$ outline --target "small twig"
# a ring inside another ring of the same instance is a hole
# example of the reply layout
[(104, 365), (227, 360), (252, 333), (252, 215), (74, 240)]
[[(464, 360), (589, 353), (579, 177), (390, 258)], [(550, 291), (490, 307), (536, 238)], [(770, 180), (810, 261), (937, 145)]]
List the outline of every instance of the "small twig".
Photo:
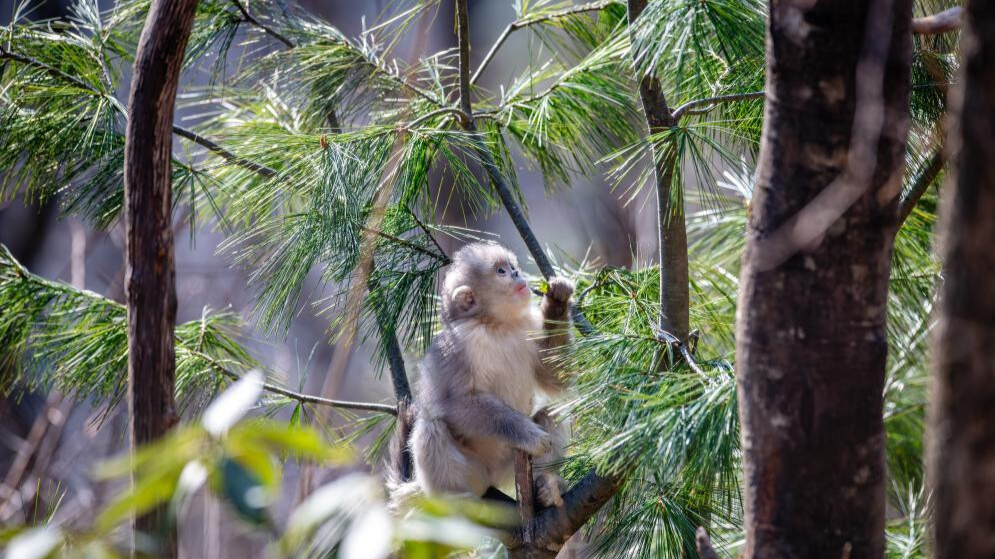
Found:
[(704, 527), (698, 527), (696, 531), (696, 546), (700, 559), (719, 559), (719, 555), (715, 550)]
[[(676, 121), (686, 114), (702, 114), (715, 108), (716, 104), (762, 98), (766, 95), (764, 91), (746, 93), (723, 95), (690, 101), (680, 106), (672, 112), (672, 116)], [(697, 107), (705, 107), (701, 109), (697, 109)]]
[(941, 34), (959, 29), (962, 24), (962, 7), (956, 6), (932, 15), (912, 19), (912, 30), (913, 34), (926, 35)]
[(190, 130), (174, 124), (172, 128), (173, 133), (196, 143), (222, 157), (231, 163), (242, 167), (268, 178), (276, 176), (277, 172), (273, 169), (269, 167), (238, 156), (207, 138)]
[(469, 81), (471, 85), (475, 84), (502, 45), (513, 32), (533, 25), (582, 13), (593, 11), (598, 11), (618, 2), (620, 0), (602, 0), (551, 12), (514, 21), (507, 25), (485, 56)]
[(423, 122), (430, 119), (443, 114), (451, 114), (457, 117), (461, 123), (469, 120), (469, 116), (459, 109), (449, 107), (445, 107), (433, 111), (421, 116), (410, 122), (401, 126), (400, 128), (406, 130), (413, 129)]
[(272, 37), (278, 40), (291, 49), (295, 48), (296, 44), (283, 35), (262, 23), (248, 12), (247, 8), (242, 4), (241, 0), (230, 0), (237, 7), (245, 21), (254, 25)]
[(418, 217), (415, 212), (408, 208), (407, 209), (409, 214), (428, 237), (439, 252), (445, 259), (444, 261), (447, 266), (451, 262), (451, 259), (434, 236), (431, 231)]
[[(263, 389), (268, 392), (284, 396), (299, 402), (340, 408), (391, 414), (397, 416), (397, 410), (395, 405), (337, 400), (299, 393), (270, 383), (263, 383)], [(225, 368), (208, 356), (197, 352), (198, 356), (206, 360), (220, 373), (234, 380), (240, 380), (241, 376)]]
[(360, 226), (360, 230), (378, 236), (396, 243), (412, 250), (431, 257), (446, 265), (450, 263), (449, 257), (444, 254), (438, 254), (426, 248), (405, 239), (371, 228), (364, 226)]

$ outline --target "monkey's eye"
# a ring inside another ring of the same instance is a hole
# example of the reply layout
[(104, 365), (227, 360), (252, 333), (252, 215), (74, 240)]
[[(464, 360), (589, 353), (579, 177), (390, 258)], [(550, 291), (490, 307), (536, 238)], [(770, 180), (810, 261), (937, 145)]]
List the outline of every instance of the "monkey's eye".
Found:
[(497, 268), (497, 273), (500, 275), (504, 275), (506, 274), (506, 270), (502, 267), (498, 267), (500, 268)]

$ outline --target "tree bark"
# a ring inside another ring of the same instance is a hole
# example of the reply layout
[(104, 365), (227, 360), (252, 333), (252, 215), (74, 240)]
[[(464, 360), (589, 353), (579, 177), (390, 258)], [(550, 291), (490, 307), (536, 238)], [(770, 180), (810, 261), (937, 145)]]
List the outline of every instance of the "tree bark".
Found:
[[(132, 448), (157, 439), (169, 430), (177, 421), (174, 397), (175, 364), (174, 333), (176, 302), (171, 205), (171, 154), (174, 105), (184, 51), (190, 36), (197, 0), (155, 0), (151, 5), (138, 46), (130, 95), (125, 150), (125, 213), (127, 237), (128, 358), (130, 430)], [(136, 529), (142, 533), (162, 535), (160, 555), (170, 557), (176, 556), (175, 530), (168, 527), (165, 508), (159, 508), (136, 520)]]
[[(654, 166), (655, 189), (658, 213), (658, 229), (660, 312), (659, 329), (672, 334), (682, 343), (686, 343), (689, 331), (689, 287), (687, 235), (682, 197), (675, 202), (672, 186), (677, 154), (669, 147), (662, 153), (655, 143), (652, 150)], [(640, 78), (639, 87), (640, 98), (650, 135), (661, 133), (677, 125), (677, 120), (672, 114), (662, 90), (659, 80), (650, 73)], [(627, 17), (630, 26), (646, 8), (647, 0), (629, 0)]]
[(956, 164), (942, 201), (945, 232), (943, 237), (944, 279), (935, 349), (935, 378), (931, 416), (931, 478), (935, 503), (935, 554), (938, 559), (995, 557), (995, 361), (991, 353), (995, 343), (995, 221), (995, 104), (995, 6), (990, 0), (970, 0), (966, 6), (966, 28), (961, 47), (964, 57), (960, 90), (951, 99), (956, 118), (950, 142)]
[[(768, 33), (768, 88), (764, 130), (742, 270), (737, 329), (738, 390), (743, 442), (746, 558), (867, 558), (881, 558), (884, 552), (885, 468), (882, 398), (886, 356), (886, 297), (907, 133), (911, 0), (846, 0), (810, 2), (771, 0)], [(796, 235), (823, 219), (827, 227)]]

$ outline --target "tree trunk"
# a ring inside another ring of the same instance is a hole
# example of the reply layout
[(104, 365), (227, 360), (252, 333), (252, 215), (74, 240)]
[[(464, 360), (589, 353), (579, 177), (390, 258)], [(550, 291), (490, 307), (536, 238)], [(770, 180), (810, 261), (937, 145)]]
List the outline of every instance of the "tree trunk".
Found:
[[(658, 240), (660, 275), (659, 281), (660, 301), (660, 329), (673, 335), (682, 343), (686, 343), (689, 331), (689, 288), (687, 235), (682, 197), (675, 202), (672, 186), (677, 154), (671, 149), (659, 154), (659, 146), (653, 144), (653, 154), (655, 186), (658, 214)], [(659, 81), (655, 76), (647, 75), (640, 78), (639, 93), (650, 135), (657, 134), (677, 125), (665, 98)], [(630, 25), (640, 16), (647, 4), (647, 0), (628, 0), (628, 21)]]
[[(197, 0), (155, 0), (151, 5), (138, 46), (130, 95), (125, 151), (125, 214), (127, 234), (127, 264), (129, 405), (132, 449), (159, 438), (177, 422), (174, 401), (174, 332), (176, 305), (171, 208), (171, 154), (174, 105), (184, 51), (190, 34)], [(149, 534), (164, 534), (160, 556), (176, 556), (175, 531), (169, 528), (164, 507), (136, 519), (136, 530)]]
[(911, 0), (846, 0), (811, 2), (771, 0), (769, 29), (766, 117), (742, 273), (737, 330), (738, 391), (743, 443), (746, 522), (746, 558), (881, 558), (884, 552), (885, 468), (882, 398), (886, 356), (886, 297), (907, 133)]
[(935, 551), (937, 559), (970, 559), (995, 557), (995, 358), (991, 355), (995, 344), (995, 223), (995, 93), (995, 4), (989, 0), (970, 0), (966, 7), (966, 31), (961, 45), (964, 58), (961, 88), (952, 103), (957, 117), (950, 148), (956, 154), (955, 179), (950, 181), (943, 201), (945, 230), (943, 240), (944, 282), (935, 350), (935, 379), (931, 425), (931, 473), (935, 503)]

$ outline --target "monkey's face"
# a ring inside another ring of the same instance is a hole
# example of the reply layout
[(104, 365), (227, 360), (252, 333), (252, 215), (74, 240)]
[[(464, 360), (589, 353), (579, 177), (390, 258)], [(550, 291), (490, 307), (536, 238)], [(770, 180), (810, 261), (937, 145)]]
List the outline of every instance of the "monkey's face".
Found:
[(519, 270), (517, 261), (512, 253), (496, 245), (473, 244), (455, 254), (453, 268), (446, 280), (446, 291), (450, 290), (445, 313), (451, 318), (463, 316), (486, 316), (499, 322), (517, 322), (531, 303), (531, 295), (526, 281)]

